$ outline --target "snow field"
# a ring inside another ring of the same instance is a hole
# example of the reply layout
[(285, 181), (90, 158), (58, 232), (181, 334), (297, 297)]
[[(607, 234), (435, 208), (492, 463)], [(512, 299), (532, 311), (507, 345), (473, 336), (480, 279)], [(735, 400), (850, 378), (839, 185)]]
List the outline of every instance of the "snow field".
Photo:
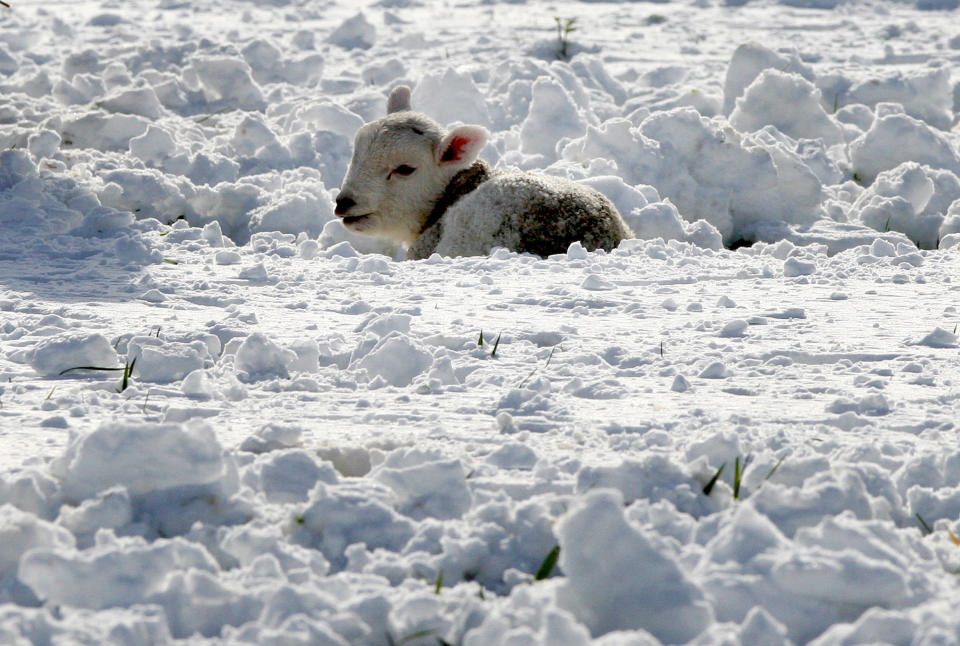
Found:
[[(0, 16), (0, 544), (0, 642), (15, 644), (492, 644), (960, 644), (957, 616), (960, 519), (955, 283), (960, 225), (956, 31), (945, 3), (560, 3), (553, 12), (579, 19), (568, 61), (557, 61), (552, 14), (531, 18), (533, 5), (411, 2), (365, 6), (226, 0), (206, 6), (79, 3), (54, 9), (25, 1)], [(404, 251), (345, 232), (332, 212), (358, 126), (382, 115), (386, 93), (400, 82), (414, 86), (413, 105), (444, 122), (479, 123), (492, 132), (487, 161), (571, 177), (607, 194), (639, 236), (609, 254), (577, 245), (547, 260), (496, 249), (487, 257), (398, 262)]]
[[(216, 265), (213, 246), (189, 251), (153, 233), (162, 254), (180, 248), (180, 266), (157, 265), (158, 277), (184, 266), (207, 267), (208, 289), (227, 301), (244, 292), (243, 306), (205, 324), (211, 305), (192, 317), (195, 328), (123, 337), (107, 362), (117, 366), (153, 347), (172, 362), (185, 347), (212, 362), (171, 383), (136, 372), (127, 391), (117, 393), (118, 373), (56, 378), (53, 396), (23, 420), (62, 416), (78, 433), (48, 462), (27, 463), (3, 475), (4, 527), (32, 549), (11, 547), (3, 590), (24, 612), (4, 625), (15, 636), (30, 630), (126, 643), (206, 637), (214, 643), (271, 643), (300, 634), (334, 643), (383, 643), (425, 631), (451, 642), (496, 643), (513, 634), (528, 641), (679, 643), (693, 639), (749, 639), (757, 631), (784, 644), (878, 629), (893, 617), (908, 635), (940, 625), (957, 552), (945, 529), (957, 527), (956, 459), (943, 452), (957, 404), (935, 394), (952, 385), (957, 369), (936, 340), (956, 348), (956, 337), (943, 328), (955, 315), (930, 285), (948, 266), (943, 254), (879, 241), (832, 256), (817, 248), (759, 244), (731, 255), (676, 242), (638, 241), (608, 255), (577, 251), (547, 261), (500, 252), (491, 257), (397, 264), (376, 256), (333, 256), (327, 264), (240, 247), (241, 267)], [(17, 347), (49, 347), (62, 338), (67, 358), (86, 347), (68, 327), (90, 323), (24, 313), (7, 339)], [(199, 293), (178, 285), (184, 278), (170, 277), (169, 298), (116, 304), (124, 318), (182, 319)], [(863, 319), (881, 321), (899, 306), (861, 294), (873, 289), (899, 301), (899, 275), (909, 276), (914, 320), (908, 328), (881, 326), (851, 342)], [(40, 599), (101, 616), (94, 624), (28, 609)], [(5, 386), (5, 408), (45, 396), (50, 380), (25, 389)], [(555, 545), (562, 547), (555, 577), (530, 585), (532, 577)], [(749, 457), (738, 502), (732, 500), (732, 460)], [(332, 333), (306, 323), (316, 315), (297, 306), (306, 293)], [(815, 266), (813, 274), (784, 278), (791, 259)], [(258, 261), (268, 280), (237, 280), (238, 273)], [(287, 321), (262, 333), (260, 317), (272, 313)], [(722, 463), (727, 467), (708, 497), (701, 491)], [(366, 289), (366, 299), (343, 299), (341, 290)], [(916, 514), (938, 531), (924, 539)], [(475, 321), (490, 322), (481, 348)], [(503, 332), (496, 357), (491, 357), (494, 328)], [(541, 285), (544, 297), (530, 297), (530, 282)], [(436, 284), (436, 269), (443, 268), (449, 284)], [(496, 282), (516, 270), (522, 281)], [(112, 329), (82, 337), (95, 343)], [(395, 303), (378, 314), (374, 302)], [(303, 291), (288, 293), (297, 276)]]

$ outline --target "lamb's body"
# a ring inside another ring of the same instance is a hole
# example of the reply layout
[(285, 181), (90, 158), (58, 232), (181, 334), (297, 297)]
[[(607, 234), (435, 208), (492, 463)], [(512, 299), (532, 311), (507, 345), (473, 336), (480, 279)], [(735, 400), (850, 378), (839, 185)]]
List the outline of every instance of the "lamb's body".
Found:
[(502, 247), (521, 253), (527, 252), (543, 256), (565, 252), (572, 242), (580, 241), (587, 250), (615, 248), (621, 240), (634, 237), (610, 200), (591, 188), (563, 179), (523, 172), (488, 171), (484, 162), (477, 162), (468, 172), (480, 164), (488, 175), (487, 179), (467, 192), (446, 209), (437, 221), (425, 229), (408, 250), (408, 259), (423, 259), (435, 253), (445, 256), (486, 255), (493, 247)]
[(448, 132), (430, 118), (409, 110), (409, 89), (401, 86), (390, 95), (387, 117), (363, 126), (357, 135), (353, 159), (337, 201), (336, 214), (342, 217), (345, 226), (356, 232), (395, 239), (408, 245), (408, 259), (423, 259), (435, 252), (445, 256), (486, 255), (494, 246), (545, 256), (566, 251), (571, 242), (580, 241), (586, 249), (611, 249), (633, 234), (611, 202), (596, 190), (566, 179), (523, 172), (493, 171), (477, 158), (486, 141), (487, 131), (479, 126), (459, 126)]

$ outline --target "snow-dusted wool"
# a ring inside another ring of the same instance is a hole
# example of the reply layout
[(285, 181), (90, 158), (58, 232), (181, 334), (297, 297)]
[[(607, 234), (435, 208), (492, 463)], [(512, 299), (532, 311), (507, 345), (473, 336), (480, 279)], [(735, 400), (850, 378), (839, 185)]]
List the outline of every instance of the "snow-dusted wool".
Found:
[(613, 204), (600, 192), (569, 180), (521, 172), (496, 172), (477, 158), (487, 139), (487, 131), (479, 126), (458, 126), (448, 132), (427, 116), (410, 111), (410, 90), (402, 85), (390, 94), (387, 117), (364, 125), (357, 134), (353, 158), (337, 202), (336, 212), (349, 230), (394, 239), (407, 245), (409, 259), (423, 259), (435, 253), (446, 256), (484, 255), (496, 246), (543, 256), (565, 252), (571, 243), (579, 241), (588, 250), (613, 248), (633, 235)]

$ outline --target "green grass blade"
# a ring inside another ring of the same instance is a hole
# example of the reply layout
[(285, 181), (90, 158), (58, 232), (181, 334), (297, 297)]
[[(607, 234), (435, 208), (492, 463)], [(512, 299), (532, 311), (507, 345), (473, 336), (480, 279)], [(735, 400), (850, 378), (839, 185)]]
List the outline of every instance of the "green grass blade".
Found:
[(544, 370), (546, 370), (549, 366), (551, 360), (557, 346), (555, 344), (551, 350), (546, 361), (544, 366)]
[(560, 546), (556, 545), (547, 555), (534, 577), (534, 581), (540, 581), (549, 577), (556, 565), (560, 552)]
[(770, 479), (776, 472), (785, 460), (786, 456), (784, 454), (778, 461), (770, 470), (767, 474), (764, 479), (765, 481)]
[[(527, 382), (536, 372), (539, 369), (535, 366), (518, 385), (517, 388), (522, 388)], [(553, 355), (555, 350), (557, 346), (554, 346), (550, 352), (543, 368), (544, 372), (548, 368)]]
[(131, 375), (137, 359), (135, 356), (134, 359), (128, 364), (125, 367), (121, 385), (119, 392), (123, 392), (127, 389)]
[(499, 333), (495, 341), (494, 347), (491, 353), (491, 357), (495, 357), (496, 355), (499, 344), (501, 337), (502, 333), (503, 332)]
[(722, 473), (725, 467), (725, 463), (723, 463), (713, 476), (703, 488), (702, 490), (705, 495), (709, 496), (714, 486), (718, 480)]
[[(436, 629), (423, 629), (404, 636), (396, 644), (396, 646), (401, 646), (409, 642), (433, 635), (436, 631)], [(393, 644), (394, 643), (391, 639), (389, 643)]]
[(733, 491), (733, 500), (739, 500), (740, 490), (742, 478), (742, 470), (740, 458), (738, 455), (735, 459)]
[(113, 368), (90, 366), (77, 366), (60, 371), (58, 375), (63, 375), (73, 371), (81, 370), (98, 371), (121, 371), (126, 369), (122, 367)]

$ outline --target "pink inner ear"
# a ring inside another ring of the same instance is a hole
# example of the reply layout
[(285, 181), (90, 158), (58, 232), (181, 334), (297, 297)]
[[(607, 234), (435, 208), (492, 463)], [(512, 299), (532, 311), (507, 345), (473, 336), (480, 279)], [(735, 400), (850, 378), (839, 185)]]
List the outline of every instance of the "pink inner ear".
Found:
[(472, 140), (466, 137), (458, 136), (453, 136), (447, 148), (444, 152), (441, 158), (442, 162), (459, 161), (464, 157), (467, 148)]

